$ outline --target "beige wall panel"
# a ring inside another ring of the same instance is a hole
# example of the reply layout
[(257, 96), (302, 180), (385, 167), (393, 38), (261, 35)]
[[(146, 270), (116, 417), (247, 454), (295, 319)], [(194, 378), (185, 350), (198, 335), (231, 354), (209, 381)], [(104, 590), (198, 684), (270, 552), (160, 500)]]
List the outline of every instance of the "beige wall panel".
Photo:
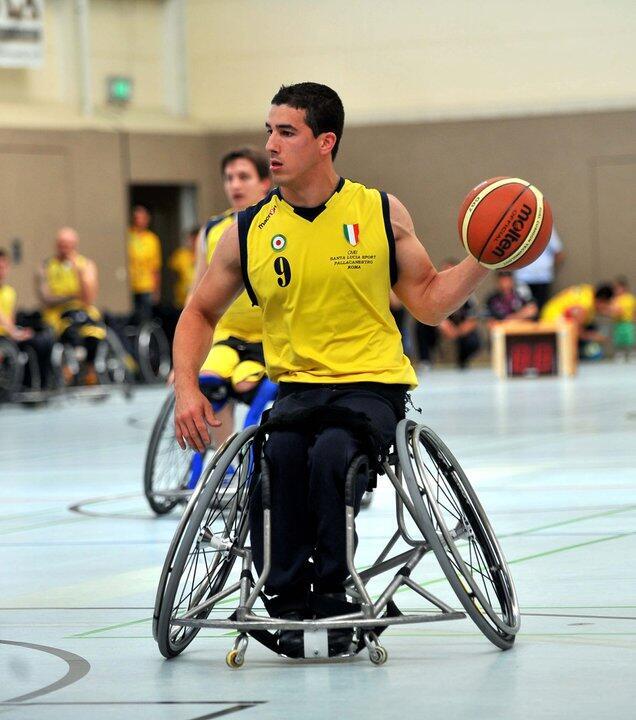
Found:
[(159, 109), (163, 104), (162, 56), (163, 34), (163, 3), (156, 0), (99, 0), (90, 4), (91, 57), (94, 99), (97, 106), (105, 106), (106, 92), (106, 78), (110, 75), (123, 75), (132, 77), (134, 84), (131, 108)]
[(128, 286), (126, 262), (127, 196), (123, 179), (125, 175), (121, 146), (122, 138), (119, 134), (95, 131), (83, 131), (74, 134), (72, 140), (72, 175), (73, 193), (72, 197), (74, 223), (80, 234), (83, 251), (97, 262), (100, 279), (99, 306), (117, 312), (123, 311), (129, 308)]
[(3, 180), (0, 184), (0, 245), (10, 248), (15, 239), (20, 242), (22, 250), (22, 262), (14, 265), (9, 282), (16, 288), (20, 307), (33, 307), (36, 303), (33, 278), (35, 268), (43, 259), (51, 254), (51, 246), (54, 230), (65, 222), (71, 209), (70, 188), (67, 180), (70, 164), (66, 148), (56, 145), (33, 144), (9, 145), (0, 142), (0, 176)]
[(616, 158), (614, 162), (601, 160), (594, 168), (594, 175), (598, 216), (596, 231), (593, 238), (593, 250), (603, 277), (610, 278), (620, 274), (628, 276), (632, 283), (632, 287), (636, 287), (636, 248), (634, 227), (636, 229), (636, 204), (634, 200), (636, 189), (636, 155), (629, 157)]
[(586, 108), (635, 107), (636, 43), (636, 4), (631, 0), (588, 0), (536, 0), (530, 6), (501, 0), (477, 3), (472, 0), (395, 0), (352, 0), (344, 4), (338, 0), (273, 0), (264, 3), (251, 0), (188, 0), (188, 44), (192, 114), (218, 128), (255, 128), (262, 122), (262, 108), (280, 84), (311, 80), (333, 85), (341, 93), (351, 122), (360, 123), (480, 116), (515, 116)]

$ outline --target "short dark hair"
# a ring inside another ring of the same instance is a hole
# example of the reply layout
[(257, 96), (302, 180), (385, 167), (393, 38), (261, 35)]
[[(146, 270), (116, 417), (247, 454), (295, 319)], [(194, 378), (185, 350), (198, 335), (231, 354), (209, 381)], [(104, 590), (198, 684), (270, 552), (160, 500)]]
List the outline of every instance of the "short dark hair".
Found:
[(601, 283), (596, 287), (595, 292), (595, 299), (597, 300), (608, 301), (612, 299), (614, 295), (614, 291), (611, 285), (605, 283)]
[(7, 250), (3, 248), (0, 247), (0, 258), (5, 258), (10, 259), (10, 256)]
[(225, 154), (221, 159), (220, 166), (221, 174), (223, 175), (228, 164), (238, 159), (245, 159), (251, 162), (254, 166), (260, 179), (263, 180), (270, 178), (269, 161), (267, 157), (264, 153), (253, 147), (249, 146), (235, 149)]
[(344, 127), (344, 108), (341, 100), (337, 93), (326, 85), (310, 82), (304, 82), (287, 86), (282, 86), (272, 99), (271, 104), (276, 105), (287, 105), (296, 109), (305, 110), (305, 121), (315, 137), (322, 133), (333, 132), (336, 136), (336, 141), (332, 151), (332, 159), (336, 158)]
[(498, 270), (496, 273), (497, 277), (512, 277), (513, 275), (512, 271), (508, 270)]

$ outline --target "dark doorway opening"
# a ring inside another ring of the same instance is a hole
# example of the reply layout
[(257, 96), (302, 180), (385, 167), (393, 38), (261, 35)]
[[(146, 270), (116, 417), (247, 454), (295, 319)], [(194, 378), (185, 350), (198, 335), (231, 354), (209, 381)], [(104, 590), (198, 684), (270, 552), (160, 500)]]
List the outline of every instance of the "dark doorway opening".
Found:
[(168, 258), (182, 243), (187, 233), (197, 222), (196, 200), (197, 188), (191, 185), (130, 185), (129, 190), (129, 209), (141, 204), (148, 209), (151, 215), (150, 229), (160, 237), (162, 251), (162, 281), (161, 304), (165, 306), (172, 306), (174, 277), (168, 267)]

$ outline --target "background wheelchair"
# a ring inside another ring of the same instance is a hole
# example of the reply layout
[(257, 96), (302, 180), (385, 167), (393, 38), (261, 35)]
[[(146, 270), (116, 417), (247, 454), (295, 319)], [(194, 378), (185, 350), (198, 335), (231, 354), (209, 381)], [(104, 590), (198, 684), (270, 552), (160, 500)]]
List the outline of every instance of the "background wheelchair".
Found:
[(129, 368), (140, 382), (151, 384), (163, 382), (167, 379), (171, 368), (171, 353), (170, 344), (160, 322), (155, 319), (136, 322), (134, 316), (126, 315), (121, 316), (107, 313), (104, 317), (106, 324), (110, 331), (116, 335), (120, 343), (133, 362), (128, 362)]
[(16, 343), (8, 337), (4, 336), (0, 336), (0, 402), (10, 401), (14, 395), (22, 386), (22, 380), (24, 375), (25, 365), (29, 360), (28, 356), (20, 351)]
[[(204, 455), (191, 450), (181, 450), (175, 438), (173, 417), (175, 400), (173, 388), (170, 388), (153, 426), (146, 455), (144, 470), (144, 493), (151, 508), (157, 515), (167, 514), (177, 505), (188, 501), (202, 474), (205, 458), (214, 454), (215, 449), (212, 445)], [(259, 422), (262, 414), (268, 404), (274, 400), (277, 392), (277, 386), (264, 378), (259, 385), (250, 405), (244, 423), (245, 427)], [(220, 387), (226, 392), (223, 384), (216, 381), (207, 385), (202, 377), (202, 389), (212, 403), (214, 410), (218, 411), (230, 397), (226, 393), (223, 398), (218, 392)]]
[[(366, 456), (356, 456), (348, 471), (345, 488), (348, 580), (345, 587), (351, 601), (340, 615), (300, 621), (273, 619), (261, 610), (266, 601), (262, 593), (269, 570), (271, 539), (269, 472), (262, 453), (259, 474), (255, 471), (254, 450), (256, 427), (248, 427), (215, 452), (183, 514), (168, 551), (159, 582), (153, 618), (153, 635), (166, 659), (179, 655), (204, 627), (237, 631), (238, 635), (225, 660), (233, 669), (242, 666), (250, 636), (278, 653), (275, 630), (303, 630), (305, 658), (328, 657), (327, 629), (354, 628), (353, 640), (345, 658), (366, 649), (373, 664), (385, 663), (388, 654), (377, 638), (388, 626), (464, 618), (467, 614), (487, 639), (503, 651), (512, 647), (521, 623), (515, 589), (506, 560), (479, 500), (457, 460), (432, 430), (411, 420), (402, 420), (397, 427), (395, 446), (383, 463), (384, 472), (396, 491), (396, 530), (371, 566), (359, 572), (355, 566), (354, 481), (362, 466), (369, 466)], [(414, 580), (414, 574), (424, 557), (434, 555), (464, 611), (459, 612)], [(248, 509), (257, 484), (261, 483), (265, 555), (262, 575), (254, 577), (249, 539)], [(411, 604), (414, 594), (426, 602), (424, 610), (402, 612), (394, 601), (397, 591), (408, 588)], [(224, 478), (232, 467), (237, 490), (228, 493)]]

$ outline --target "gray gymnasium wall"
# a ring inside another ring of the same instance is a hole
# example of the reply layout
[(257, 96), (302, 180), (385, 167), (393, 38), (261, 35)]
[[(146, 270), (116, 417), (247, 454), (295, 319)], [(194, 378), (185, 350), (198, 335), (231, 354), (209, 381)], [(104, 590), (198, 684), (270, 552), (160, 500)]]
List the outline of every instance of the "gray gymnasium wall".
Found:
[[(557, 284), (599, 280), (620, 272), (635, 276), (634, 233), (636, 210), (632, 195), (636, 184), (636, 111), (525, 118), (347, 127), (336, 167), (343, 175), (396, 194), (411, 210), (418, 234), (437, 264), (448, 255), (462, 255), (455, 227), (457, 210), (464, 193), (480, 180), (495, 175), (517, 175), (537, 183), (551, 201), (559, 230), (566, 244), (567, 262)], [(39, 261), (51, 253), (53, 233), (62, 224), (72, 224), (81, 232), (83, 252), (97, 261), (100, 271), (100, 305), (119, 311), (128, 307), (125, 249), (127, 213), (127, 188), (129, 184), (192, 184), (198, 187), (200, 220), (226, 206), (218, 172), (218, 157), (230, 147), (249, 142), (262, 147), (265, 133), (194, 135), (129, 134), (100, 131), (22, 131), (1, 129), (0, 138), (0, 245), (10, 245), (14, 237), (23, 239), (23, 262), (14, 268), (12, 282), (18, 287), (21, 306), (35, 305), (32, 281), (33, 270)]]

